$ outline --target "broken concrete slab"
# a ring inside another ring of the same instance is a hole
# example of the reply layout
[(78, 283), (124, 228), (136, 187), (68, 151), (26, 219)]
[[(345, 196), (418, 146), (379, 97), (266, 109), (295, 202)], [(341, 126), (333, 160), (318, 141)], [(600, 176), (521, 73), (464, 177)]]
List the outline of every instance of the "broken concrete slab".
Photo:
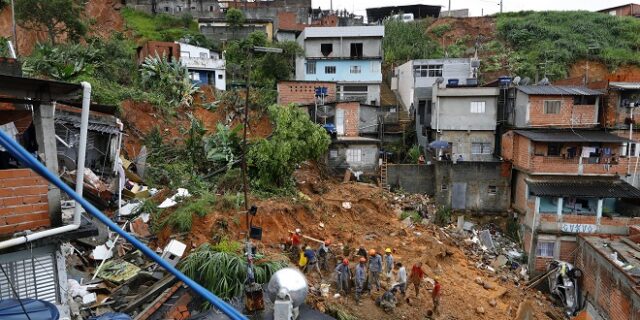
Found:
[(491, 251), (495, 249), (495, 246), (493, 242), (491, 234), (489, 230), (484, 230), (479, 233), (479, 239), (481, 244), (489, 250), (491, 250)]

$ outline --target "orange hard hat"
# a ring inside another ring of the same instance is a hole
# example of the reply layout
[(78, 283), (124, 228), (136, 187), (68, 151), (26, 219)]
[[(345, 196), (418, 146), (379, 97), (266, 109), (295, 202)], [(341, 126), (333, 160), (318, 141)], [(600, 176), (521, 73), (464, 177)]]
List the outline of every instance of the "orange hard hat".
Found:
[(331, 240), (330, 239), (326, 239), (324, 242), (325, 245), (330, 245), (331, 244)]
[(345, 265), (348, 265), (349, 263), (348, 259), (344, 258), (346, 259), (343, 259), (342, 263)]
[(366, 258), (362, 257), (358, 260), (362, 263), (366, 262)]
[(371, 256), (375, 256), (376, 254), (376, 250), (374, 249), (370, 249), (369, 251), (369, 255)]

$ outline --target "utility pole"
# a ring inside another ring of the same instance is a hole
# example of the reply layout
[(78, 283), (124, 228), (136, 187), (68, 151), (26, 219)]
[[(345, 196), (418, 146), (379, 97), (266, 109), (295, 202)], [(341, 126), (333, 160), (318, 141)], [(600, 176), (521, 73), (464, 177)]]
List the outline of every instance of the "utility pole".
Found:
[(13, 39), (15, 56), (17, 57), (19, 53), (18, 51), (19, 44), (18, 46), (17, 32), (15, 15), (15, 11), (14, 0), (11, 0), (12, 23), (12, 27)]
[(333, 11), (333, 0), (330, 0), (330, 13), (334, 12)]
[(448, 15), (450, 18), (451, 14), (451, 0), (449, 0), (448, 5)]
[(503, 0), (500, 0), (500, 13), (503, 13)]

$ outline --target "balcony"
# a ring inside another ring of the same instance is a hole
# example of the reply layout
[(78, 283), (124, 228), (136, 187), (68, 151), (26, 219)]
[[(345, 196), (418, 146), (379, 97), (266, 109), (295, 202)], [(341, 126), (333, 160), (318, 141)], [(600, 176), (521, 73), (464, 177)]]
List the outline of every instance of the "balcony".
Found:
[(601, 175), (603, 176), (626, 175), (628, 170), (629, 158), (601, 158), (597, 157), (585, 158), (580, 159), (579, 157), (569, 158), (550, 156), (539, 156), (533, 155), (530, 159), (527, 166), (522, 166), (527, 170), (534, 174), (556, 174), (579, 175)]
[(225, 69), (225, 60), (219, 59), (215, 59), (195, 57), (180, 57), (180, 63), (188, 69), (204, 70), (208, 70)]

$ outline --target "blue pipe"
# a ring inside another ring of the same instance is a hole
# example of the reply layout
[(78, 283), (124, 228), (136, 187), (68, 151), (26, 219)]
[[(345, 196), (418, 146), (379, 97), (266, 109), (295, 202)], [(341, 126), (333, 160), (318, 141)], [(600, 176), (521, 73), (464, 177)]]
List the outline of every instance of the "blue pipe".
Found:
[(246, 320), (247, 317), (215, 295), (184, 274), (164, 260), (152, 250), (130, 234), (122, 229), (97, 209), (90, 203), (79, 195), (58, 177), (47, 169), (47, 168), (4, 132), (0, 131), (0, 145), (4, 147), (8, 152), (66, 193), (78, 203), (89, 213), (133, 245), (147, 256), (176, 277), (226, 315), (233, 320)]

